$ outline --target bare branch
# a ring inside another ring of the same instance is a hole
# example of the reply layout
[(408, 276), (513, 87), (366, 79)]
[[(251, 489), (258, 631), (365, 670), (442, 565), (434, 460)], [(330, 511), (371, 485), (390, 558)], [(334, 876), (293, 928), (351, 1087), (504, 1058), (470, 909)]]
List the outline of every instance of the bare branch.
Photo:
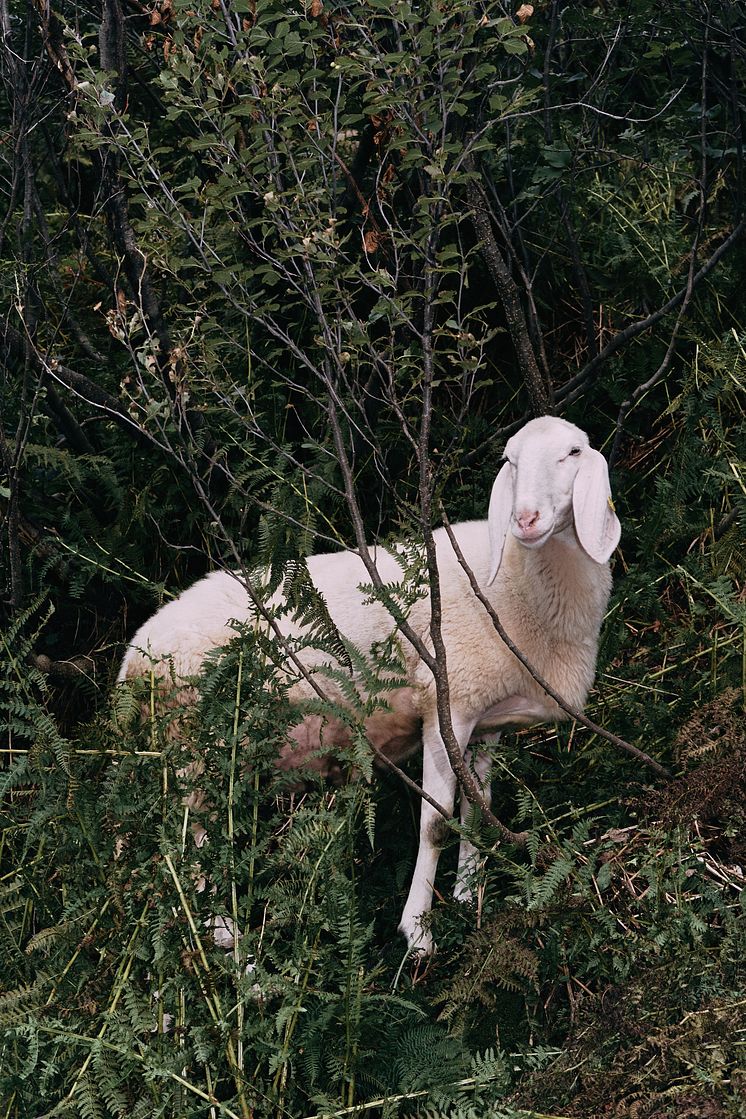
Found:
[(95, 676), (95, 661), (90, 656), (80, 656), (67, 660), (53, 660), (45, 654), (35, 654), (30, 657), (32, 662), (37, 669), (45, 675), (64, 680), (69, 680), (85, 678), (91, 678)]
[(378, 760), (383, 765), (396, 775), (402, 782), (408, 788), (429, 804), (448, 822), (455, 823), (455, 817), (432, 797), (419, 785), (414, 781), (382, 751), (371, 743), (370, 743), (373, 754)]
[[(433, 655), (419, 635), (414, 631), (401, 610), (388, 594), (367, 546), (364, 526), (356, 493), (348, 456), (345, 448), (334, 399), (330, 397), (329, 414), (336, 451), (343, 477), (347, 501), (356, 537), (357, 550), (376, 589), (398, 628), (433, 674), (438, 700), (438, 712), (441, 723), (441, 732), (451, 763), (467, 797), (480, 808), (485, 818), (507, 840), (520, 846), (526, 838), (519, 833), (513, 833), (492, 813), (465, 764), (454, 735), (450, 717), (448, 687), (441, 638), (441, 659)], [(437, 562), (430, 570), (431, 595), (437, 600)], [(432, 548), (432, 530), (423, 526), (427, 547), (428, 530)], [(430, 564), (431, 558), (430, 551), (427, 558)]]
[(585, 389), (585, 385), (610, 357), (622, 348), (630, 341), (652, 327), (687, 299), (687, 292), (694, 290), (738, 241), (746, 228), (746, 219), (742, 218), (727, 237), (693, 276), (687, 278), (687, 282), (678, 292), (659, 308), (641, 320), (632, 323), (615, 334), (602, 350), (555, 393), (556, 401), (566, 406), (578, 398)]
[(421, 522), (427, 558), (431, 608), (430, 635), (435, 655), (432, 669), (436, 690), (437, 711), (442, 739), (452, 768), (464, 793), (470, 802), (478, 807), (486, 819), (499, 830), (503, 838), (516, 845), (525, 845), (528, 835), (511, 832), (493, 813), (465, 762), (463, 748), (456, 738), (453, 727), (446, 650), (442, 635), (442, 602), (436, 548), (432, 527), (432, 462), (429, 450), (430, 427), (432, 416), (432, 388), (434, 376), (433, 352), (431, 339), (434, 322), (434, 300), (436, 293), (434, 270), (435, 245), (439, 223), (438, 206), (432, 216), (433, 231), (429, 237), (424, 265), (423, 324), (422, 332), (423, 352), (423, 392), (422, 415), (418, 452), (420, 483)]
[(473, 213), (475, 227), (482, 246), (482, 252), (495, 285), (507, 319), (509, 329), (528, 394), (532, 412), (537, 416), (552, 413), (551, 390), (541, 376), (531, 342), (517, 287), (498, 247), (492, 229), (489, 214), (489, 205), (481, 186), (472, 179), (467, 186), (468, 201)]

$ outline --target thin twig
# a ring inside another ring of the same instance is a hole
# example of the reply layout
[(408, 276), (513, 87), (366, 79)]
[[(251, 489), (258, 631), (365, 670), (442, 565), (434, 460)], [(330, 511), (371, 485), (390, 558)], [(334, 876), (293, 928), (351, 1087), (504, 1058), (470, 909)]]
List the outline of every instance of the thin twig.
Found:
[(455, 554), (470, 583), (472, 590), (487, 612), (497, 632), (502, 640), (531, 676), (555, 703), (572, 718), (603, 738), (640, 760), (661, 776), (670, 777), (669, 772), (658, 762), (636, 747), (598, 725), (572, 706), (558, 693), (551, 686), (530, 663), (505, 631), (495, 610), (482, 591), (473, 573), (467, 563), (453, 533), (445, 511), (441, 508), (444, 525)]
[(429, 448), (434, 372), (434, 358), (432, 346), (432, 333), (434, 325), (434, 301), (437, 294), (435, 275), (435, 247), (439, 222), (439, 206), (431, 214), (432, 232), (428, 241), (424, 264), (423, 323), (422, 331), (423, 361), (423, 400), (418, 448), (420, 513), (427, 560), (430, 594), (430, 637), (435, 655), (433, 673), (440, 733), (449, 761), (463, 793), (500, 832), (505, 840), (519, 846), (527, 844), (528, 833), (514, 833), (496, 817), (464, 760), (464, 746), (458, 741), (454, 732), (445, 643), (442, 634), (442, 603), (437, 554), (432, 527), (432, 461)]
[(447, 821), (451, 821), (455, 819), (452, 811), (448, 810), (438, 802), (419, 785), (414, 781), (381, 750), (370, 742), (372, 751), (377, 759), (392, 772), (412, 791), (428, 803)]
[(742, 218), (705, 263), (679, 291), (657, 310), (617, 332), (595, 357), (590, 360), (581, 370), (556, 391), (556, 400), (567, 406), (580, 396), (584, 390), (587, 382), (603, 365), (610, 357), (635, 337), (648, 330), (682, 303), (686, 298), (691, 285), (692, 291), (706, 277), (733, 246), (738, 242), (746, 227), (746, 219)]
[(707, 59), (710, 13), (708, 8), (702, 63), (700, 123), (701, 165), (699, 183), (700, 198), (697, 224), (690, 253), (686, 289), (663, 360), (651, 377), (636, 387), (628, 399), (621, 404), (616, 423), (614, 439), (609, 458), (609, 471), (613, 472), (620, 452), (624, 423), (629, 413), (638, 401), (652, 388), (663, 379), (672, 362), (681, 326), (692, 299), (697, 252), (702, 236), (707, 205), (706, 187), (707, 167), (707, 139), (706, 130), (707, 108)]
[[(523, 833), (514, 833), (494, 815), (464, 764), (453, 732), (447, 700), (447, 676), (420, 636), (412, 627), (399, 607), (387, 592), (375, 562), (370, 555), (366, 540), (364, 526), (348, 456), (345, 448), (333, 391), (329, 392), (328, 413), (339, 464), (342, 472), (347, 502), (357, 543), (357, 552), (366, 568), (374, 588), (378, 591), (396, 626), (431, 672), (435, 682), (441, 733), (454, 771), (468, 799), (479, 807), (485, 819), (509, 841), (521, 845), (526, 841)], [(431, 574), (431, 596), (437, 581), (437, 566)], [(426, 541), (428, 533), (423, 525)]]

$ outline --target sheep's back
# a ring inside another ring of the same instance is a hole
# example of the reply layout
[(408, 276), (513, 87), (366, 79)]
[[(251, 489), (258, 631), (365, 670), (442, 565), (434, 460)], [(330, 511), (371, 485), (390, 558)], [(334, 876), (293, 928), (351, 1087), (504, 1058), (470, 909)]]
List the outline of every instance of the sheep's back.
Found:
[(180, 678), (198, 675), (208, 651), (226, 644), (236, 633), (231, 621), (249, 622), (253, 612), (246, 590), (239, 579), (227, 572), (215, 571), (202, 578), (161, 608), (138, 629), (131, 640), (118, 675), (118, 681), (149, 675), (151, 671), (161, 678)]

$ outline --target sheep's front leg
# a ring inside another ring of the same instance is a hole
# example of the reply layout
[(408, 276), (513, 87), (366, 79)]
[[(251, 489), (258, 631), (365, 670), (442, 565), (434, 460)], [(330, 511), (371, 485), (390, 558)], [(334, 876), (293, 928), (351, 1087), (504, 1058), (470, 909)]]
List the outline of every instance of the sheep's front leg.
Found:
[[(458, 867), (454, 893), (454, 899), (469, 903), (474, 897), (473, 881), (478, 865), (478, 851), (467, 839), (462, 838), (459, 847)], [(491, 764), (490, 753), (476, 746), (467, 749), (465, 760), (474, 773), (477, 784), (488, 806), (491, 804), (491, 788), (488, 776)], [(463, 793), (461, 799), (460, 817), (462, 826), (466, 825), (474, 809), (467, 797)], [(499, 733), (485, 737), (485, 746), (496, 747), (500, 739)]]
[[(419, 848), (411, 886), (399, 926), (411, 950), (423, 955), (432, 954), (434, 945), (430, 931), (422, 927), (422, 919), (431, 909), (434, 882), (446, 825), (442, 815), (426, 801), (421, 800)], [(437, 726), (423, 727), (423, 790), (449, 812), (453, 812), (456, 780), (440, 731)], [(454, 722), (454, 732), (462, 751), (468, 742), (474, 724), (458, 725)]]

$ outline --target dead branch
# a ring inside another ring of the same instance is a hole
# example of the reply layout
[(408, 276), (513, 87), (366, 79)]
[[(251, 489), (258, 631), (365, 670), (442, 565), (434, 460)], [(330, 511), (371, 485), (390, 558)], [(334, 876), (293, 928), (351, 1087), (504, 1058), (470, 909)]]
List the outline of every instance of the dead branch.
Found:
[(79, 679), (83, 677), (90, 678), (95, 676), (95, 661), (90, 656), (80, 656), (66, 660), (53, 660), (45, 654), (32, 654), (31, 659), (34, 666), (45, 675), (62, 680), (68, 680)]

